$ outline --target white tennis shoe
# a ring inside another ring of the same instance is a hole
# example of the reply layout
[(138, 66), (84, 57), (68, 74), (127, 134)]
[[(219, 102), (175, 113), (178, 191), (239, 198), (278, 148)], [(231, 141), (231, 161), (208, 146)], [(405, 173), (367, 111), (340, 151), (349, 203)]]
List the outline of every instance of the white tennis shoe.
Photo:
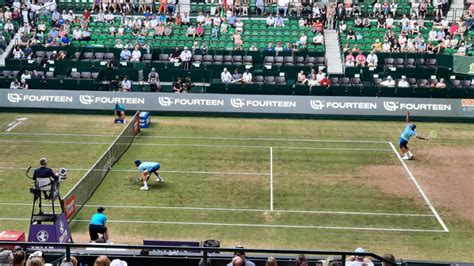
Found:
[(148, 191), (148, 187), (144, 187), (144, 186), (139, 189), (143, 191)]
[(411, 158), (406, 155), (401, 158), (404, 160), (408, 160)]

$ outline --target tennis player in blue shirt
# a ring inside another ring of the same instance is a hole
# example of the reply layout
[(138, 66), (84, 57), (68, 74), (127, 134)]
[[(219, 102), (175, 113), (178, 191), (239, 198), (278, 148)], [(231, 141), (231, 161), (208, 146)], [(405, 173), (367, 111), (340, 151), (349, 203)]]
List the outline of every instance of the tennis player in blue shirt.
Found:
[(400, 137), (399, 147), (403, 155), (402, 159), (407, 160), (411, 160), (413, 157), (413, 155), (407, 145), (408, 145), (409, 139), (413, 136), (414, 136), (418, 139), (427, 140), (430, 138), (426, 137), (422, 137), (418, 136), (415, 130), (416, 128), (416, 124), (411, 124), (410, 121), (410, 114), (408, 111), (406, 118), (406, 124), (405, 128)]
[(135, 160), (135, 164), (138, 168), (139, 172), (142, 173), (142, 179), (144, 186), (140, 188), (143, 192), (148, 190), (147, 180), (148, 181), (152, 173), (154, 173), (157, 177), (157, 182), (164, 182), (163, 178), (159, 175), (158, 171), (160, 168), (160, 163), (158, 162), (142, 162), (139, 160)]

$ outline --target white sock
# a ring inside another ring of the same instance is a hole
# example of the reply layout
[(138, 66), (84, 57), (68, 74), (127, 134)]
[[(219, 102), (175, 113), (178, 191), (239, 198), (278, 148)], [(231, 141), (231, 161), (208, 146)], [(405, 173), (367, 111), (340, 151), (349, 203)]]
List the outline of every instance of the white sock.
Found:
[(147, 181), (142, 182), (144, 183), (144, 187), (147, 188), (148, 188)]

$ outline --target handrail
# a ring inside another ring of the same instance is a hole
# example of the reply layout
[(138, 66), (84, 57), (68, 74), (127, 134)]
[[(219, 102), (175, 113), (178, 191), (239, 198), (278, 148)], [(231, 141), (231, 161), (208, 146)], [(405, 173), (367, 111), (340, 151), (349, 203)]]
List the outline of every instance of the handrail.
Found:
[(364, 252), (365, 253), (342, 251), (307, 250), (295, 250), (273, 249), (263, 249), (241, 248), (227, 248), (205, 247), (174, 246), (144, 245), (131, 245), (117, 244), (110, 245), (106, 244), (72, 243), (28, 242), (20, 242), (0, 241), (0, 246), (5, 245), (12, 245), (26, 247), (53, 247), (66, 248), (66, 256), (70, 258), (70, 252), (71, 248), (88, 248), (127, 249), (140, 249), (151, 250), (155, 249), (168, 250), (181, 250), (203, 252), (206, 258), (209, 256), (208, 253), (213, 252), (241, 252), (260, 253), (283, 254), (294, 254), (317, 255), (337, 255), (342, 256), (341, 260), (345, 261), (346, 256), (361, 256), (370, 257), (380, 261), (388, 263), (390, 265), (397, 265), (396, 262), (388, 260), (374, 253)]

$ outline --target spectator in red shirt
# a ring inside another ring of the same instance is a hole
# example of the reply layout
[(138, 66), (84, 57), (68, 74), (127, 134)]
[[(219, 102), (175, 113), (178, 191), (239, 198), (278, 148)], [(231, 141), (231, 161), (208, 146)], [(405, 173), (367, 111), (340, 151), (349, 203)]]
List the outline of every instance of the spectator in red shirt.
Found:
[(85, 21), (89, 21), (90, 19), (91, 14), (89, 10), (85, 9), (84, 8), (83, 14), (82, 14)]

